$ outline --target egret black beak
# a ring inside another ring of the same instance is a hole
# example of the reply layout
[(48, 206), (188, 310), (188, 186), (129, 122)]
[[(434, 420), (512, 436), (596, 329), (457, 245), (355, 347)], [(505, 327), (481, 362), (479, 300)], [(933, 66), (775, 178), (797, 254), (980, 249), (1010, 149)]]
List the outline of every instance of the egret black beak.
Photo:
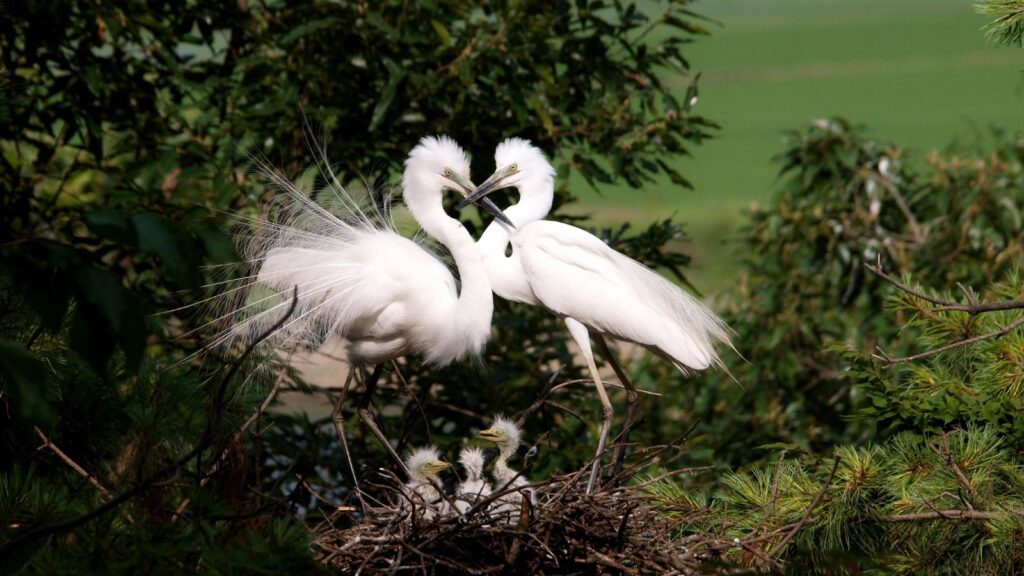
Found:
[[(490, 199), (483, 198), (476, 202), (473, 203), (483, 208), (488, 212), (495, 216), (495, 218), (514, 229), (515, 227), (514, 223), (505, 215), (503, 211), (494, 204)], [(460, 209), (465, 203), (464, 201), (459, 204)]]
[(512, 221), (505, 215), (503, 211), (494, 204), (491, 200), (484, 198), (477, 200), (470, 201), (468, 197), (477, 191), (477, 187), (470, 181), (456, 174), (452, 174), (449, 179), (458, 184), (461, 190), (457, 190), (466, 198), (458, 204), (459, 211), (471, 202), (483, 208), (490, 213), (497, 219), (513, 228), (516, 228)]
[(460, 209), (470, 203), (475, 203), (482, 206), (482, 200), (489, 194), (509, 186), (503, 183), (507, 177), (513, 173), (505, 169), (500, 169), (493, 174), (473, 191), (464, 198), (457, 206)]

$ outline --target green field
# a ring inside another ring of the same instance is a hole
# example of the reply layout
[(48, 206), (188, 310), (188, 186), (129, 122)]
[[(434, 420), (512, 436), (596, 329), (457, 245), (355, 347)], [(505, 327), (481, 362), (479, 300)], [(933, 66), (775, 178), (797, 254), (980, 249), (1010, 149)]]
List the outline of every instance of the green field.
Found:
[(693, 150), (693, 156), (678, 165), (696, 187), (694, 193), (664, 185), (635, 190), (624, 187), (602, 189), (600, 196), (583, 185), (573, 185), (582, 199), (577, 211), (594, 214), (602, 224), (630, 220), (640, 224), (675, 213), (685, 223), (693, 239), (684, 249), (696, 257), (691, 277), (704, 293), (714, 293), (729, 284), (738, 267), (737, 247), (730, 243), (742, 221), (742, 208), (771, 197), (777, 171), (770, 158), (781, 151), (783, 131), (805, 125), (814, 118), (838, 115), (870, 127), (871, 135), (918, 150), (940, 149), (957, 139), (971, 139), (994, 123), (1024, 131), (1024, 51), (989, 44), (980, 29), (988, 19), (974, 13), (970, 1), (934, 0), (714, 0), (696, 4), (693, 9), (722, 23), (711, 27), (713, 36), (700, 39), (687, 53), (693, 67), (703, 73), (698, 111), (723, 125), (716, 138)]

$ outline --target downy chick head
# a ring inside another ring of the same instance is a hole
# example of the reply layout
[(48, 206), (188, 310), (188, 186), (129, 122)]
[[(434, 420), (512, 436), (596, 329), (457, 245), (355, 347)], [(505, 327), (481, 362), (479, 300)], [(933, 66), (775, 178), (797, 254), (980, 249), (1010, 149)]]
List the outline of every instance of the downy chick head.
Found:
[(415, 449), (406, 459), (405, 464), (409, 472), (409, 481), (422, 482), (438, 479), (441, 472), (451, 467), (450, 464), (441, 460), (440, 455), (437, 448), (433, 446)]
[(477, 447), (469, 447), (462, 450), (459, 456), (459, 461), (465, 472), (465, 481), (479, 481), (482, 477), (486, 459), (483, 450)]
[(492, 442), (496, 445), (503, 456), (507, 457), (515, 453), (521, 442), (521, 432), (518, 426), (511, 420), (499, 415), (495, 419), (491, 427), (481, 431), (478, 435), (479, 438)]

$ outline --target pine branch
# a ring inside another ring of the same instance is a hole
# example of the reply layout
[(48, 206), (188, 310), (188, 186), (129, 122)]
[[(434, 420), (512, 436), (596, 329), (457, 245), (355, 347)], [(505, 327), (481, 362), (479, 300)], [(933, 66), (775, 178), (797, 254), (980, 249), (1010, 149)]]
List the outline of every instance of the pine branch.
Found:
[[(956, 311), (964, 312), (972, 316), (992, 312), (1024, 309), (1024, 300), (1003, 301), (986, 303), (978, 302), (973, 290), (960, 286), (970, 303), (965, 304), (930, 295), (905, 284), (883, 271), (880, 259), (875, 265), (864, 264), (872, 273), (901, 291), (936, 305), (933, 311), (939, 312)], [(1014, 331), (1024, 325), (1024, 314), (1020, 318), (993, 331), (960, 340), (917, 354), (901, 357), (891, 357), (879, 347), (873, 356), (884, 361), (889, 365), (916, 361), (980, 342), (999, 338)]]
[(984, 27), (986, 35), (989, 39), (1004, 45), (1010, 46), (1015, 45), (1024, 47), (1024, 0), (987, 0), (974, 6), (978, 13), (999, 15), (994, 21)]
[[(939, 306), (935, 311), (960, 311), (965, 312), (972, 316), (988, 312), (1024, 309), (1024, 300), (1017, 300), (986, 303), (981, 303), (974, 299), (972, 303), (964, 304), (930, 295), (902, 283), (892, 276), (883, 271), (880, 262), (874, 265), (870, 264), (864, 264), (871, 272), (900, 290)], [(969, 289), (960, 288), (966, 292)]]
[(1024, 517), (1024, 510), (985, 511), (953, 509), (951, 510), (934, 510), (930, 512), (913, 513), (878, 516), (875, 520), (883, 522), (914, 522), (936, 520), (993, 520), (1007, 515), (1011, 515)]
[[(973, 484), (966, 476), (960, 467), (955, 461), (950, 450), (947, 435), (944, 431), (941, 436), (943, 448), (941, 452), (933, 445), (929, 443), (929, 448), (934, 452), (948, 464), (960, 482), (974, 498), (979, 498), (978, 493)], [(969, 503), (965, 502), (969, 507)]]
[(834, 461), (833, 466), (822, 488), (814, 499), (805, 511), (803, 516), (799, 522), (789, 531), (777, 547), (777, 551), (783, 551), (786, 546), (796, 535), (810, 520), (812, 512), (819, 504), (831, 486), (833, 480), (841, 460), (841, 456), (837, 453), (834, 457)]

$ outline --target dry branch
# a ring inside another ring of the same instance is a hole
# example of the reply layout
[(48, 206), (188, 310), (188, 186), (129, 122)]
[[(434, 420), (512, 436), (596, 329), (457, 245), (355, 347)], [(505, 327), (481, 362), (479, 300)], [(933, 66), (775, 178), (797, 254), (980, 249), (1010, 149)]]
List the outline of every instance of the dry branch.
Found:
[(100, 482), (98, 478), (88, 472), (65, 453), (55, 444), (45, 434), (38, 426), (34, 426), (34, 432), (39, 436), (43, 443), (38, 449), (48, 449), (51, 451), (78, 474), (84, 478), (100, 492), (105, 500), (109, 500), (111, 496), (110, 491)]

